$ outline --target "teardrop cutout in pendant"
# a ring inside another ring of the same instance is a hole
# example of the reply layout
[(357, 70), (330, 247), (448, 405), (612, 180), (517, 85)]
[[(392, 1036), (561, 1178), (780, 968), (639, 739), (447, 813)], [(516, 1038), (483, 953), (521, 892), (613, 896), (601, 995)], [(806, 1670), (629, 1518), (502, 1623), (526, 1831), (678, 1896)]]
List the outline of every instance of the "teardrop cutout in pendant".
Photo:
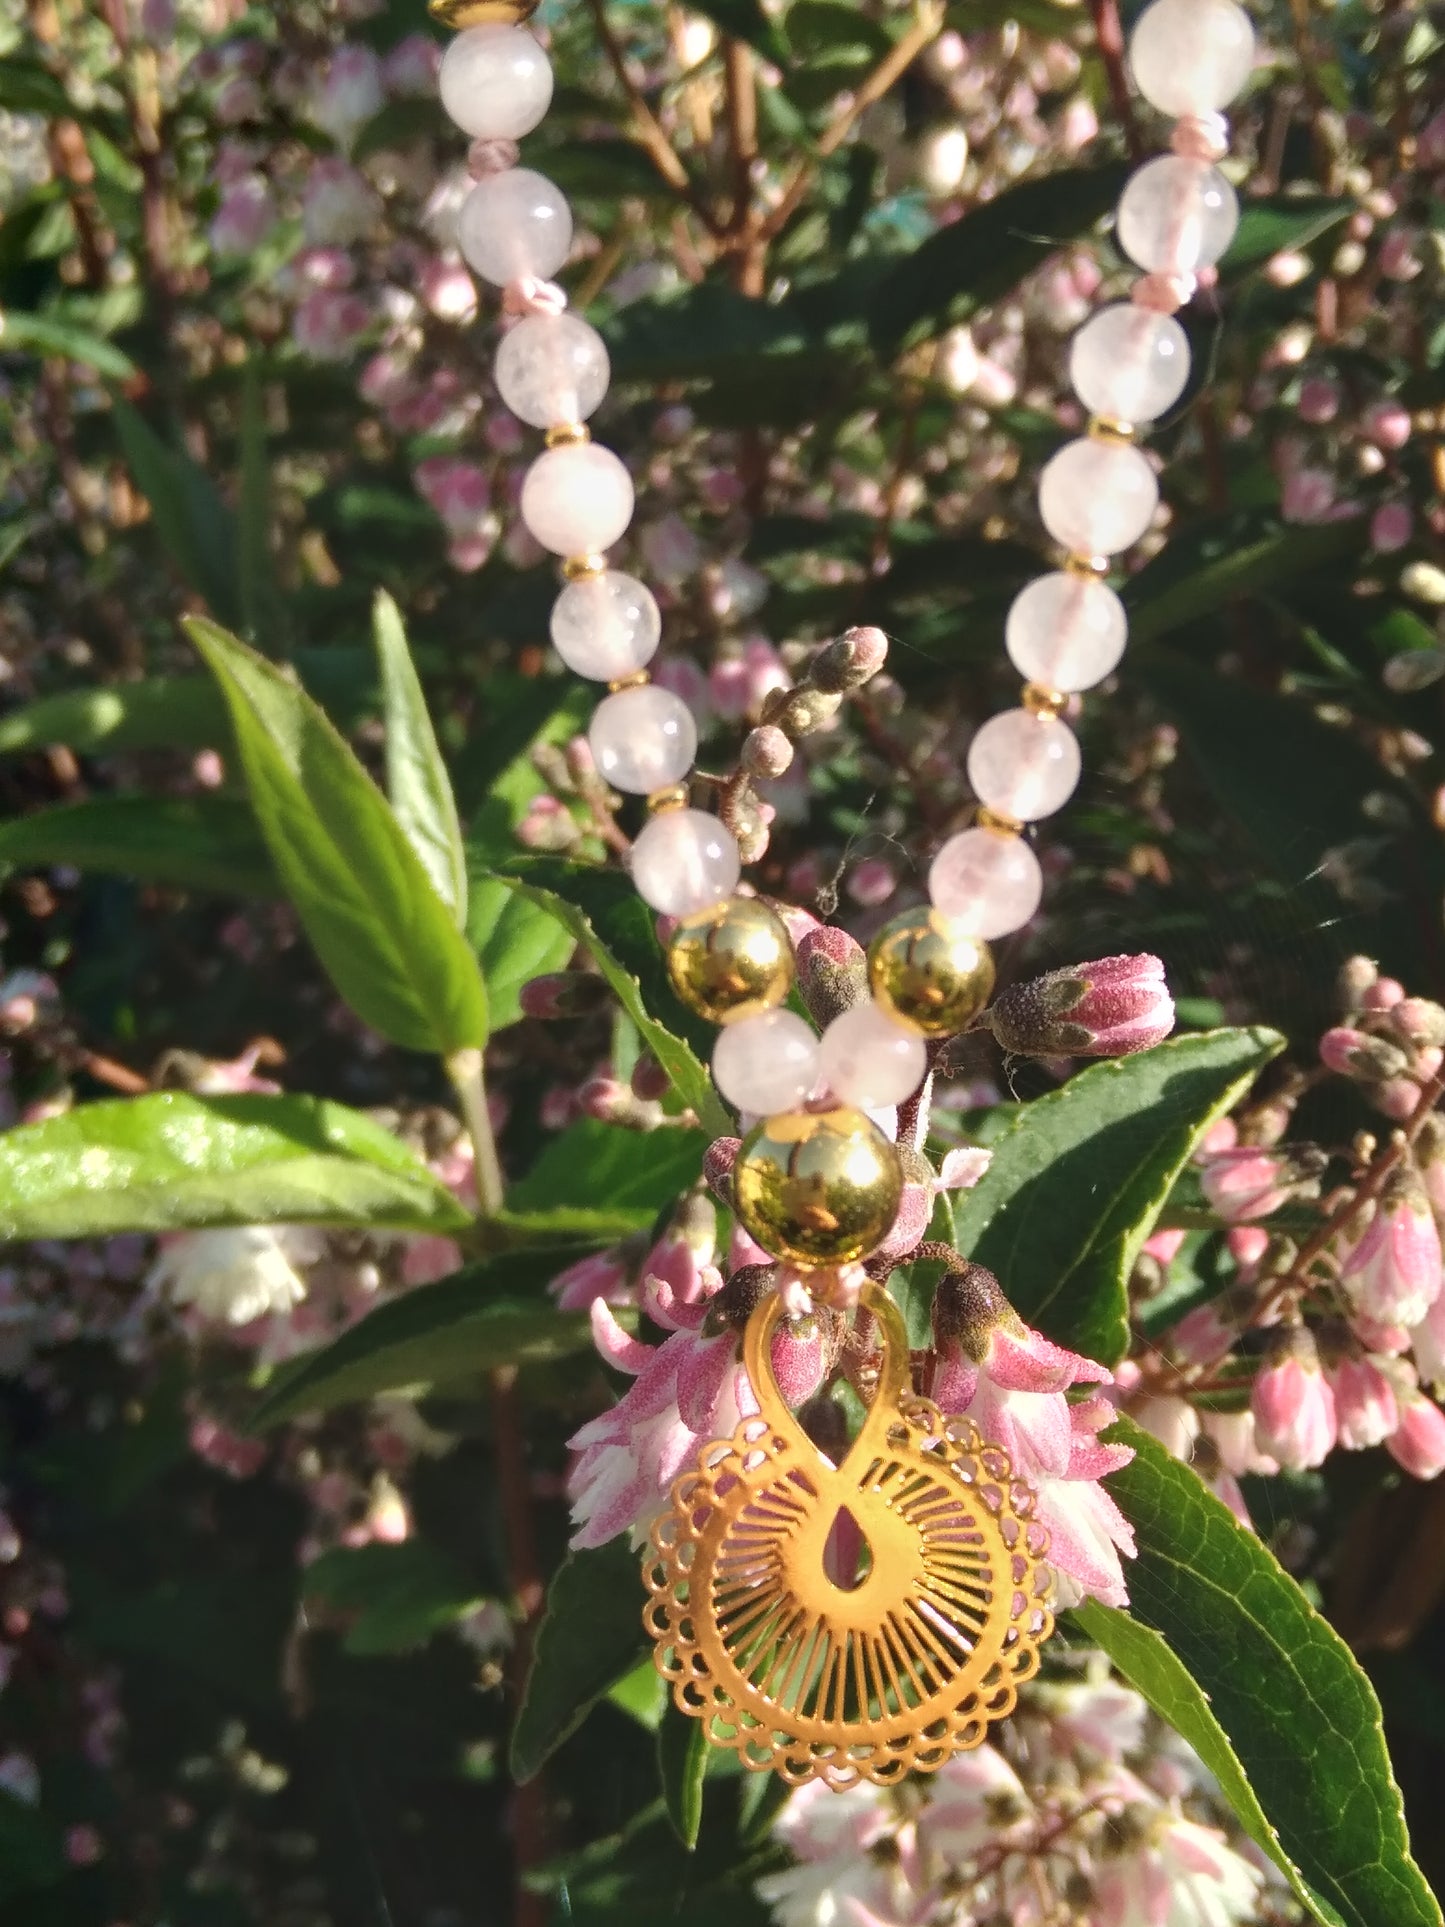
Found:
[[(969, 1420), (946, 1417), (908, 1389), (908, 1342), (900, 1314), (883, 1288), (869, 1284), (861, 1301), (877, 1322), (886, 1347), (877, 1392), (858, 1437), (837, 1468), (801, 1432), (770, 1371), (771, 1338), (783, 1308), (776, 1296), (754, 1311), (744, 1341), (744, 1360), (761, 1408), (727, 1440), (712, 1442), (673, 1487), (670, 1505), (655, 1524), (643, 1571), (655, 1661), (682, 1710), (705, 1721), (709, 1739), (737, 1751), (745, 1767), (777, 1771), (794, 1784), (821, 1778), (839, 1790), (865, 1780), (890, 1784), (914, 1770), (931, 1771), (984, 1739), (989, 1724), (1013, 1710), (1018, 1684), (1037, 1670), (1040, 1647), (1052, 1630), (1046, 1533), (1035, 1517), (1035, 1494)], [(850, 1564), (838, 1523), (846, 1514), (868, 1551)]]

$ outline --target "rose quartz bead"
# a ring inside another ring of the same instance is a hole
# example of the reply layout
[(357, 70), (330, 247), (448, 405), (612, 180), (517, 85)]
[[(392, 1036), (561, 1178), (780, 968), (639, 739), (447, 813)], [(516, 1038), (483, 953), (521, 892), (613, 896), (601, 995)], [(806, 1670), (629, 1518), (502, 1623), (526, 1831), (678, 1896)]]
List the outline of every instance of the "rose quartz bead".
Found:
[(546, 451), (533, 462), (524, 479), (520, 499), (521, 518), (542, 547), (558, 555), (574, 557), (599, 554), (617, 542), (630, 524), (634, 505), (634, 489), (626, 467), (612, 451), (589, 442), (563, 445)]
[(564, 663), (576, 674), (597, 681), (619, 681), (631, 676), (650, 662), (660, 643), (661, 619), (657, 604), (648, 587), (627, 573), (612, 570), (568, 583), (558, 597), (551, 615), (551, 638)]
[(1238, 96), (1253, 68), (1255, 37), (1250, 18), (1234, 0), (1155, 0), (1140, 17), (1130, 41), (1130, 64), (1138, 91), (1159, 110), (1174, 117), (1200, 116), (1221, 110)]
[(691, 711), (679, 697), (662, 687), (651, 685), (617, 691), (598, 705), (589, 729), (589, 742), (598, 769), (608, 783), (625, 793), (644, 795), (679, 783), (691, 769), (697, 746), (697, 730)]
[(1232, 187), (1216, 167), (1170, 155), (1159, 158), (1139, 169), (1127, 183), (1119, 205), (1117, 232), (1119, 244), (1128, 257), (1149, 273), (1195, 273), (1218, 262), (1232, 241), (1239, 222), (1239, 203)]
[(929, 874), (930, 899), (940, 915), (962, 925), (973, 935), (988, 942), (1008, 935), (1028, 924), (1042, 900), (1043, 874), (1033, 850), (1021, 838), (975, 827), (948, 840), (936, 855)]
[(818, 1040), (806, 1022), (788, 1009), (772, 1009), (731, 1023), (720, 1032), (712, 1057), (713, 1078), (721, 1094), (737, 1109), (762, 1117), (796, 1109), (807, 1099), (818, 1080), (820, 1052)]
[(905, 1029), (871, 999), (865, 999), (835, 1018), (823, 1035), (820, 1050), (820, 1075), (840, 1101), (865, 1109), (891, 1106), (903, 1102), (920, 1086), (927, 1071), (927, 1047), (922, 1035)]
[(1173, 407), (1184, 391), (1191, 369), (1187, 334), (1176, 320), (1127, 301), (1100, 309), (1075, 335), (1070, 354), (1070, 379), (1077, 395), (1092, 414), (1128, 424), (1152, 423)]
[(576, 315), (564, 313), (555, 315), (531, 315), (516, 323), (503, 337), (496, 355), (494, 374), (501, 397), (511, 411), (526, 423), (541, 429), (588, 420), (607, 392), (610, 370), (609, 359), (601, 335)]
[(705, 909), (731, 896), (740, 877), (741, 861), (737, 840), (715, 815), (692, 809), (680, 809), (653, 816), (634, 841), (629, 859), (633, 881), (642, 898), (661, 914), (680, 917)]
[(1045, 466), (1039, 482), (1040, 511), (1045, 527), (1058, 543), (1072, 553), (1089, 556), (1109, 556), (1131, 547), (1148, 529), (1158, 506), (1159, 490), (1154, 471), (1141, 451), (1130, 445), (1085, 438), (1066, 444)]
[(1033, 713), (1023, 708), (996, 715), (977, 732), (970, 746), (967, 762), (968, 779), (980, 801), (987, 807), (1024, 823), (1054, 814), (1071, 796), (1082, 772), (1079, 744), (1068, 726), (1057, 718)]
[(531, 169), (513, 168), (486, 176), (475, 185), (463, 203), (458, 220), (458, 243), (467, 262), (485, 281), (503, 287), (521, 278), (551, 279), (564, 264), (571, 249), (573, 227), (570, 207), (557, 186)]
[(1008, 612), (1005, 641), (1010, 658), (1025, 679), (1066, 694), (1089, 689), (1111, 674), (1121, 658), (1127, 641), (1127, 616), (1118, 596), (1102, 581), (1058, 571), (1035, 580), (1022, 591)]
[(460, 32), (448, 47), (439, 71), (438, 84), (443, 106), (453, 121), (474, 138), (517, 140), (535, 128), (545, 115), (553, 94), (553, 73), (547, 56), (534, 37), (523, 28), (501, 24), (482, 25)]

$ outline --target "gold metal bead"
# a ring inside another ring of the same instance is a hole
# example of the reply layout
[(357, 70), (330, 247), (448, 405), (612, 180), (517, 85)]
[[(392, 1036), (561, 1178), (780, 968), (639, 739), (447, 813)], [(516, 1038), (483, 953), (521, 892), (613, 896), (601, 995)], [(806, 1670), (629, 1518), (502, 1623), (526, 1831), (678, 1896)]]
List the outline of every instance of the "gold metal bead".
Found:
[(1011, 837), (1022, 836), (1024, 826), (1021, 822), (999, 811), (980, 805), (976, 814), (976, 826), (987, 830), (996, 835)]
[(745, 1139), (733, 1169), (737, 1214), (754, 1240), (774, 1256), (802, 1268), (830, 1267), (868, 1257), (884, 1240), (893, 1225), (903, 1191), (903, 1174), (895, 1146), (862, 1111), (844, 1107), (822, 1113), (788, 1113), (762, 1121)]
[(680, 784), (660, 789), (649, 794), (646, 800), (646, 807), (649, 815), (657, 815), (684, 808), (688, 802), (688, 791), (685, 785)]
[(1137, 437), (1134, 425), (1115, 418), (1095, 416), (1088, 423), (1087, 434), (1091, 439), (1114, 444), (1132, 444)]
[(951, 1035), (963, 1030), (988, 1003), (996, 975), (988, 945), (962, 927), (924, 909), (907, 913), (886, 925), (870, 945), (868, 961), (870, 985), (876, 1000), (902, 1023), (929, 1036)]
[(610, 681), (608, 687), (612, 694), (627, 689), (645, 686), (651, 681), (649, 670), (640, 669), (625, 677)]
[(536, 10), (541, 0), (429, 0), (428, 13), (438, 23), (450, 29), (459, 30), (485, 24), (515, 25), (527, 21)]
[(1080, 578), (1103, 578), (1109, 574), (1109, 563), (1107, 558), (1095, 557), (1076, 552), (1071, 552), (1065, 556), (1062, 566), (1066, 573)]
[(553, 425), (546, 430), (544, 440), (547, 448), (582, 444), (591, 441), (590, 427), (582, 423), (564, 423)]
[(1023, 688), (1021, 698), (1024, 708), (1036, 715), (1056, 717), (1068, 707), (1069, 697), (1063, 693), (1029, 681)]
[(755, 898), (736, 896), (681, 921), (669, 940), (665, 957), (669, 976), (681, 1000), (692, 1010), (712, 1023), (723, 1024), (782, 1004), (794, 979), (794, 956), (786, 925), (767, 905)]
[(568, 581), (597, 577), (605, 573), (607, 569), (607, 563), (605, 557), (598, 555), (583, 555), (564, 559), (561, 565), (561, 572)]

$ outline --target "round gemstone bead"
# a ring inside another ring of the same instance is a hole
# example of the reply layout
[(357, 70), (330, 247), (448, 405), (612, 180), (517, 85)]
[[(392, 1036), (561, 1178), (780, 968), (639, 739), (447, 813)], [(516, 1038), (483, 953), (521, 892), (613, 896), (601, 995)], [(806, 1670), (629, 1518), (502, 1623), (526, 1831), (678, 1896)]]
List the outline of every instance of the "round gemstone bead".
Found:
[(1188, 337), (1175, 319), (1128, 302), (1108, 306), (1096, 313), (1075, 335), (1070, 354), (1070, 377), (1076, 393), (1092, 414), (1128, 424), (1153, 422), (1173, 407), (1184, 391), (1191, 370)]
[(1031, 822), (1054, 814), (1072, 795), (1081, 774), (1081, 756), (1077, 740), (1067, 725), (1055, 717), (1020, 709), (996, 715), (977, 732), (970, 746), (967, 762), (968, 779), (980, 801), (989, 808), (1021, 822)]
[(840, 1101), (866, 1110), (895, 1105), (913, 1095), (927, 1073), (927, 1047), (922, 1034), (904, 1028), (869, 997), (837, 1016), (822, 1036), (819, 1065), (823, 1079)]
[(1007, 616), (1006, 645), (1010, 658), (1026, 680), (1069, 694), (1089, 689), (1111, 674), (1121, 659), (1127, 640), (1127, 617), (1119, 597), (1101, 580), (1059, 571), (1034, 580), (1018, 595)]
[(545, 115), (553, 94), (553, 75), (548, 57), (531, 33), (519, 27), (496, 23), (477, 26), (460, 32), (447, 48), (437, 79), (443, 106), (453, 121), (474, 138), (517, 140), (534, 129)]
[(1047, 531), (1066, 551), (1087, 556), (1109, 556), (1131, 547), (1148, 530), (1158, 506), (1159, 490), (1154, 470), (1142, 452), (1131, 445), (1083, 437), (1066, 445), (1046, 464), (1039, 481), (1040, 512)]
[(571, 249), (573, 226), (570, 208), (559, 188), (531, 169), (513, 168), (485, 177), (474, 186), (463, 203), (458, 220), (458, 243), (467, 262), (485, 281), (501, 287), (524, 277), (549, 280), (562, 268)]
[(597, 768), (607, 782), (625, 793), (643, 795), (678, 784), (691, 769), (697, 746), (697, 730), (691, 711), (677, 695), (654, 684), (617, 691), (600, 702), (589, 727), (589, 742)]
[(741, 861), (737, 839), (715, 815), (692, 809), (669, 810), (652, 817), (633, 843), (630, 860), (632, 879), (640, 895), (656, 912), (675, 917), (687, 917), (732, 896), (740, 877)]
[(613, 452), (592, 442), (567, 444), (545, 451), (533, 462), (524, 479), (520, 499), (521, 518), (542, 547), (560, 556), (583, 556), (601, 553), (615, 544), (628, 529), (634, 506), (633, 484), (624, 464)]
[(818, 1080), (820, 1055), (818, 1039), (804, 1020), (787, 1009), (772, 1009), (738, 1021), (722, 1029), (713, 1052), (712, 1073), (719, 1092), (738, 1110), (762, 1117), (797, 1109), (808, 1098)]
[(931, 901), (940, 915), (958, 923), (985, 942), (1012, 934), (1030, 921), (1042, 900), (1043, 879), (1040, 865), (1031, 847), (1021, 838), (975, 827), (949, 839), (937, 853), (928, 876)]
[(592, 415), (607, 391), (610, 369), (605, 343), (595, 329), (575, 315), (564, 313), (553, 315), (531, 315), (519, 321), (503, 336), (495, 360), (495, 379), (504, 403), (519, 419), (541, 429), (585, 421)]
[(1199, 116), (1219, 111), (1235, 99), (1246, 83), (1253, 67), (1255, 36), (1249, 15), (1233, 0), (1154, 0), (1139, 19), (1130, 42), (1130, 64), (1138, 91), (1159, 110), (1174, 117)]
[(647, 666), (660, 644), (661, 615), (654, 597), (644, 584), (625, 572), (609, 570), (567, 583), (554, 604), (550, 622), (553, 643), (566, 666), (578, 675), (597, 681), (621, 681)]
[(1149, 162), (1130, 178), (1119, 203), (1117, 236), (1124, 253), (1148, 273), (1193, 274), (1218, 262), (1232, 241), (1240, 219), (1237, 197), (1225, 177), (1209, 163), (1169, 155)]

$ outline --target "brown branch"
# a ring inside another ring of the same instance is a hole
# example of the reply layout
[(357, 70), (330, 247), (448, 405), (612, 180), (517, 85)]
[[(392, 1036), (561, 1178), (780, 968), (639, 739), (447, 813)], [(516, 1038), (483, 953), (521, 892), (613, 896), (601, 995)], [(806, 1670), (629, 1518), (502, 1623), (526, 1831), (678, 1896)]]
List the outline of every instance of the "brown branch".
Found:
[(683, 198), (712, 236), (719, 237), (723, 230), (717, 218), (702, 199), (668, 135), (629, 72), (625, 52), (606, 16), (605, 0), (589, 0), (589, 5), (601, 42), (618, 81), (626, 95), (632, 111), (635, 134), (664, 180)]
[(1125, 42), (1117, 0), (1089, 0), (1096, 42), (1103, 63), (1113, 109), (1123, 133), (1129, 158), (1136, 163), (1145, 157), (1146, 145), (1139, 126), (1127, 71)]

